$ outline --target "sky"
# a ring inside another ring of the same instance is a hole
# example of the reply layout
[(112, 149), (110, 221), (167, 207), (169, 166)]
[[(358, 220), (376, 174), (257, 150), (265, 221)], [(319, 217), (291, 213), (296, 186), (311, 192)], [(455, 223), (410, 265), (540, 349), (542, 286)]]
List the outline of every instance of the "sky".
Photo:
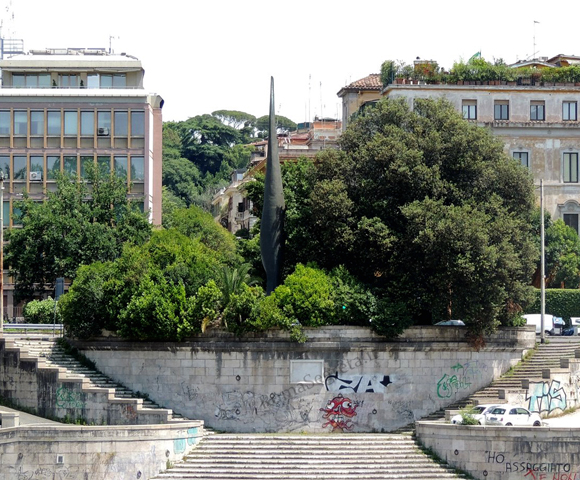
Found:
[(25, 50), (52, 48), (111, 48), (114, 53), (127, 53), (140, 59), (145, 70), (144, 88), (163, 97), (163, 121), (179, 121), (218, 110), (239, 110), (259, 117), (268, 113), (270, 77), (274, 76), (276, 113), (297, 122), (312, 120), (315, 116), (341, 118), (341, 105), (337, 93), (344, 85), (379, 71), (383, 60), (395, 60), (411, 64), (416, 57), (437, 61), (440, 66), (450, 69), (455, 61), (467, 60), (479, 50), (486, 60), (503, 59), (509, 64), (521, 59), (561, 54), (580, 55), (580, 44), (575, 23), (580, 13), (580, 2), (576, 0), (529, 1), (491, 0), (476, 2), (461, 0), (416, 0), (412, 1), (372, 0), (357, 2), (318, 0), (283, 2), (272, 0), (114, 0), (83, 2), (76, 0), (0, 0), (1, 36), (23, 39)]

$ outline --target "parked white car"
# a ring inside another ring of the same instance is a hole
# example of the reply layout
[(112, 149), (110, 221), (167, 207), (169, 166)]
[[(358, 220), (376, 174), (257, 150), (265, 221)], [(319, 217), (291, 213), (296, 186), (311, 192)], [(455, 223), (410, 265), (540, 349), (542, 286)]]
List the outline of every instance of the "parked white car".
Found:
[[(478, 405), (471, 408), (468, 413), (475, 419), (478, 421), (479, 425), (485, 425), (486, 423), (485, 414), (489, 413), (499, 405)], [(463, 423), (463, 415), (459, 414), (451, 417), (451, 423), (459, 425)]]
[(489, 413), (486, 414), (486, 425), (522, 426), (541, 426), (542, 424), (541, 419), (538, 413), (532, 412), (525, 408), (512, 405), (500, 405), (495, 408)]

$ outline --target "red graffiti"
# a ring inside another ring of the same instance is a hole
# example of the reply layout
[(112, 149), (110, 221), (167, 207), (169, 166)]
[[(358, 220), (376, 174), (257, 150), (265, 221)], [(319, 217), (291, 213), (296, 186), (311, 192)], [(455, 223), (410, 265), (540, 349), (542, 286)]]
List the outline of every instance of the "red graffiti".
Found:
[(356, 410), (359, 406), (359, 402), (354, 402), (349, 398), (345, 398), (340, 394), (328, 402), (325, 408), (321, 408), (320, 411), (324, 411), (323, 418), (328, 421), (321, 426), (324, 428), (331, 425), (333, 431), (338, 431), (351, 430), (354, 426), (349, 418), (351, 418), (357, 415)]

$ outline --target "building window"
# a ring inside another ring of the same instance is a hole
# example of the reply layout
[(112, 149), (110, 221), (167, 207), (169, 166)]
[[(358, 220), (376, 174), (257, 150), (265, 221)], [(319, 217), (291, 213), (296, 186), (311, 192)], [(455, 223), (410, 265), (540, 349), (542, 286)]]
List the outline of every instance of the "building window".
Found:
[(76, 111), (64, 111), (64, 135), (76, 136), (78, 131), (77, 120), (78, 116)]
[(47, 134), (54, 136), (61, 136), (61, 111), (49, 111), (47, 114)]
[(0, 135), (10, 135), (10, 112), (8, 111), (0, 111)]
[(126, 178), (127, 176), (127, 157), (125, 156), (115, 156), (114, 159), (114, 172), (116, 176), (122, 178)]
[(111, 120), (111, 111), (99, 111), (97, 114), (97, 135), (102, 136), (110, 136)]
[(13, 163), (14, 167), (13, 170), (14, 174), (13, 179), (16, 181), (22, 181), (26, 180), (27, 162), (27, 158), (24, 156), (13, 156)]
[(64, 171), (65, 173), (76, 177), (77, 173), (77, 157), (75, 156), (65, 156), (64, 159)]
[(60, 156), (47, 156), (46, 163), (47, 161), (47, 180), (55, 180), (60, 172)]
[(30, 162), (29, 169), (30, 175), (29, 177), (30, 181), (41, 181), (43, 178), (43, 173), (44, 169), (43, 164), (44, 160), (42, 156), (30, 156)]
[(578, 233), (579, 221), (579, 215), (577, 214), (563, 214), (563, 220), (566, 225), (575, 230), (576, 233)]
[(81, 136), (94, 136), (94, 111), (81, 111)]
[(124, 111), (114, 111), (114, 132), (115, 136), (124, 137), (128, 137), (128, 112)]
[(0, 169), (4, 175), (5, 182), (10, 180), (10, 157), (8, 156), (0, 156)]
[(515, 151), (513, 153), (513, 158), (519, 160), (522, 166), (529, 168), (529, 152)]
[(562, 105), (563, 105), (562, 117), (563, 121), (577, 121), (577, 102), (573, 101), (564, 101)]
[(144, 111), (131, 111), (131, 136), (136, 137), (144, 137)]
[(565, 183), (578, 183), (578, 153), (574, 152), (564, 152), (563, 155), (563, 178)]
[(32, 111), (30, 115), (30, 135), (40, 136), (44, 135), (44, 111)]
[(113, 75), (109, 74), (97, 74), (89, 74), (87, 77), (87, 84), (88, 88), (126, 88), (126, 74), (117, 74)]
[(530, 105), (530, 121), (545, 121), (545, 103), (542, 101), (532, 101)]
[(93, 156), (81, 156), (81, 160), (80, 158), (81, 164), (81, 178), (84, 178), (83, 179), (87, 177), (87, 173), (90, 167), (90, 165), (94, 165), (94, 160)]
[(60, 76), (59, 74), (59, 79), (60, 87), (67, 88), (77, 88), (79, 85), (79, 77), (75, 74), (61, 74)]
[(50, 88), (50, 74), (13, 74), (12, 79), (12, 86), (16, 88)]
[(509, 120), (509, 105), (508, 101), (496, 101), (494, 105), (494, 119), (497, 120)]
[(130, 168), (131, 176), (131, 181), (144, 181), (144, 157), (140, 156), (133, 156), (130, 160), (131, 164)]
[(28, 127), (28, 113), (25, 111), (14, 111), (14, 135), (25, 136), (27, 135)]
[(101, 175), (108, 176), (110, 175), (111, 171), (111, 158), (108, 156), (98, 156), (97, 159), (97, 165)]
[(472, 120), (476, 120), (477, 118), (477, 102), (474, 100), (464, 100), (462, 104), (463, 118), (465, 119)]

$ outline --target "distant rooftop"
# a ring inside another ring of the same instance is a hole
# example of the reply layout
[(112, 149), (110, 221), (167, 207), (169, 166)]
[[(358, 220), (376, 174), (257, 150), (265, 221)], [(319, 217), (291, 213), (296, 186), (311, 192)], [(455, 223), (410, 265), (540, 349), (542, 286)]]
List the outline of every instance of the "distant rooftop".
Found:
[(355, 81), (344, 87), (337, 93), (340, 97), (341, 92), (356, 91), (361, 89), (366, 90), (375, 90), (379, 91), (383, 88), (380, 76), (380, 74), (371, 74), (366, 77)]

